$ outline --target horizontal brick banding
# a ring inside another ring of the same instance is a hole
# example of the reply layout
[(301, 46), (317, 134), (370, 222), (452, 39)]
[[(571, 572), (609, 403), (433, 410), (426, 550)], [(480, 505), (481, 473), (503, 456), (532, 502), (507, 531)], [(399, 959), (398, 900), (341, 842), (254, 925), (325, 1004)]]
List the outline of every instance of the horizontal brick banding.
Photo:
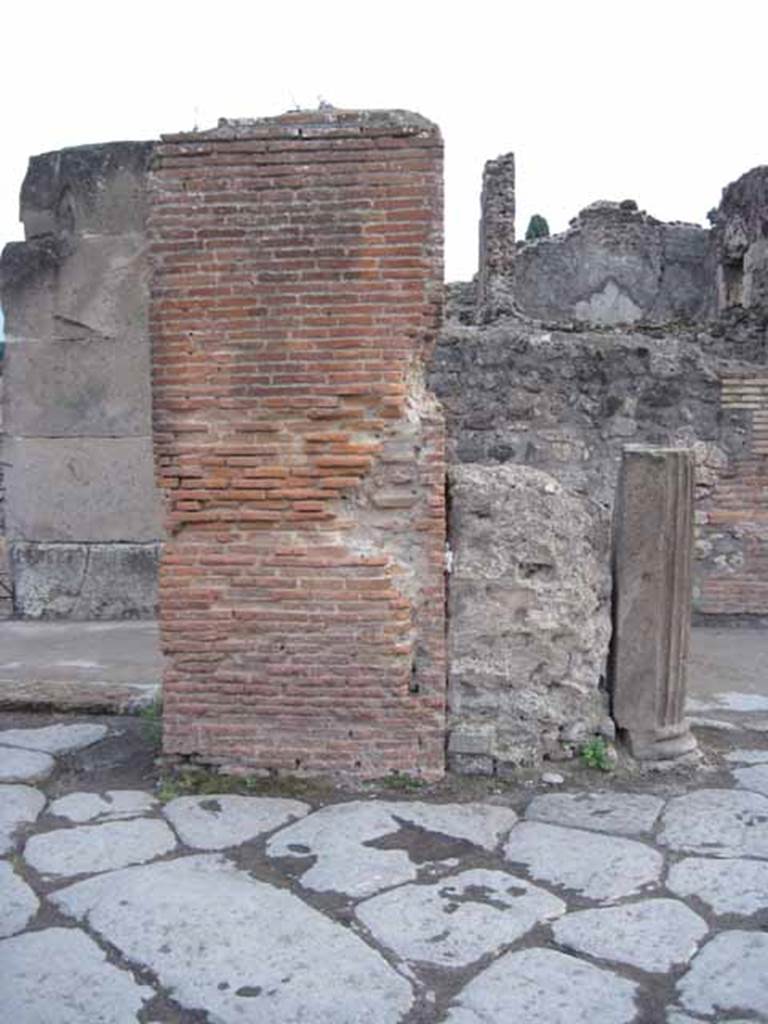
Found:
[(439, 324), (442, 276), (442, 144), (436, 128), (411, 114), (321, 112), (255, 122), (224, 123), (210, 133), (167, 136), (159, 146), (151, 179), (149, 226), (153, 272), (151, 311), (155, 451), (170, 535), (160, 573), (161, 628), (167, 663), (165, 683), (165, 751), (246, 769), (379, 775), (395, 769), (437, 778), (443, 771), (445, 676), (443, 568), (444, 530), (443, 416), (423, 385), (423, 365)]

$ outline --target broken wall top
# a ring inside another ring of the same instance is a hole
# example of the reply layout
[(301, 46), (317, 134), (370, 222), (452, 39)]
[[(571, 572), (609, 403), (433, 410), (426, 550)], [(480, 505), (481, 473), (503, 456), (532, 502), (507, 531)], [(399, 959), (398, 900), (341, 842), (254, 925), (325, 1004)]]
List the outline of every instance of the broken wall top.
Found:
[(154, 146), (151, 142), (118, 142), (74, 147), (33, 156), (30, 160), (20, 195), (20, 218), (23, 223), (27, 239), (45, 235), (95, 233), (104, 235), (143, 230), (146, 215), (145, 180)]

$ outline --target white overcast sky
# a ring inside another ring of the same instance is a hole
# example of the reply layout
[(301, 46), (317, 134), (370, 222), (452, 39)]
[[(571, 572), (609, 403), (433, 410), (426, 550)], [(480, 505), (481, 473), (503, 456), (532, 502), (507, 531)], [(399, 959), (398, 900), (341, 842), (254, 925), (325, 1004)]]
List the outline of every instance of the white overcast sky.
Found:
[(726, 184), (754, 165), (768, 162), (768, 0), (642, 0), (510, 0), (506, 2), (430, 0), (297, 0), (268, 2), (229, 0), (132, 0), (120, 4), (85, 0), (9, 0), (0, 15), (3, 149), (0, 164), (0, 243), (18, 238), (17, 195), (29, 155), (65, 146), (122, 139), (150, 139), (165, 131), (211, 126), (221, 116), (267, 116), (295, 106), (316, 107), (319, 96), (339, 107), (405, 107), (426, 115), (441, 125), (446, 145), (446, 259), (448, 280), (471, 277), (476, 268), (480, 178), (484, 160), (514, 150), (517, 160), (518, 235), (534, 211), (545, 214), (553, 230), (562, 230), (581, 207), (596, 199), (634, 198), (655, 217), (702, 222)]

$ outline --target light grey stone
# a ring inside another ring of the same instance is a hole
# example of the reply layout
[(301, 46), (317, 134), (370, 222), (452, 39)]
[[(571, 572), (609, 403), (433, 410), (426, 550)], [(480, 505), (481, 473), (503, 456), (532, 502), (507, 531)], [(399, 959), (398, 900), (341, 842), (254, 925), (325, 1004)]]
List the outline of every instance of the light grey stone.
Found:
[(736, 769), (732, 773), (740, 788), (768, 796), (768, 764), (756, 764), (752, 766)]
[(445, 1024), (508, 1024), (512, 1022), (544, 1024), (592, 1024), (597, 1020), (602, 1024), (629, 1024), (635, 1020), (637, 985), (612, 973), (559, 952), (536, 948), (504, 955), (470, 981), (460, 992), (444, 1020)]
[(750, 931), (730, 931), (716, 935), (695, 957), (689, 970), (678, 983), (679, 999), (688, 1010), (708, 1015), (716, 1013), (740, 1012), (756, 1015), (758, 1020), (768, 1018), (768, 933)]
[[(95, 336), (111, 339), (111, 343), (129, 346), (146, 340), (148, 332), (147, 313), (149, 303), (145, 236), (139, 232), (128, 232), (121, 235), (105, 236), (81, 235), (60, 266), (56, 284), (53, 336), (58, 339), (71, 340)], [(138, 380), (138, 384), (148, 387), (149, 381)]]
[(768, 858), (768, 798), (755, 793), (737, 790), (703, 789), (672, 799), (663, 813), (661, 821), (662, 827), (657, 838), (659, 844), (681, 852), (698, 853), (713, 857), (732, 857), (747, 856)]
[(107, 726), (100, 723), (78, 723), (72, 724), (58, 723), (47, 727), (38, 728), (3, 730), (0, 734), (0, 744), (45, 752), (53, 755), (73, 752), (89, 746), (105, 738), (108, 732)]
[(133, 618), (153, 618), (157, 611), (157, 587), (159, 543), (122, 543), (104, 544), (13, 541), (8, 547), (13, 583), (16, 614), (23, 619), (63, 619), (79, 621), (118, 620)]
[(265, 1024), (357, 1024), (361, 1021), (396, 1024), (409, 1009), (413, 1000), (410, 985), (354, 933), (308, 906), (288, 891), (255, 880), (218, 855), (198, 855), (138, 868), (131, 868), (70, 886), (51, 895), (53, 902), (65, 913), (82, 920), (131, 960), (152, 969), (171, 997), (185, 1007), (203, 1010), (221, 1024), (240, 1024), (248, 1019)]
[(101, 1024), (138, 1024), (138, 1014), (145, 1002), (154, 996), (153, 989), (137, 984), (132, 975), (108, 962), (105, 954), (95, 942), (76, 928), (48, 928), (0, 941), (0, 982), (4, 1019), (15, 1024), (84, 1024), (90, 1022)]
[(114, 870), (131, 864), (142, 863), (169, 852), (176, 847), (176, 841), (169, 827), (163, 821), (148, 819), (107, 822), (103, 824), (74, 826), (32, 836), (24, 848), (24, 858), (29, 865), (45, 876), (60, 877)]
[(38, 782), (48, 778), (55, 766), (55, 761), (50, 755), (37, 751), (23, 749), (15, 747), (6, 747), (0, 746), (0, 782), (6, 783), (21, 782)]
[(557, 736), (560, 724), (578, 722), (581, 730), (594, 733), (607, 712), (606, 697), (599, 684), (604, 675), (610, 635), (609, 519), (603, 509), (571, 492), (552, 476), (528, 465), (453, 465), (450, 474), (450, 530), (453, 555), (449, 607), (450, 692), (452, 735), (449, 750), (452, 766), (469, 742), (464, 737), (483, 737), (480, 752), (489, 759), (469, 764), (474, 771), (492, 770), (492, 759), (518, 765), (536, 765), (555, 752), (547, 749), (546, 734)]
[(268, 841), (266, 851), (270, 857), (316, 857), (316, 862), (301, 876), (302, 886), (319, 891), (335, 891), (355, 897), (367, 896), (386, 888), (415, 879), (418, 870), (405, 849), (378, 849), (367, 844), (374, 840), (397, 832), (403, 823), (465, 841), (492, 851), (517, 820), (515, 813), (508, 808), (479, 804), (429, 804), (421, 802), (375, 802), (354, 801), (322, 808), (301, 821), (282, 830)]
[(768, 764), (768, 749), (737, 749), (727, 753), (725, 759), (728, 763), (741, 765)]
[(716, 860), (706, 857), (691, 857), (674, 864), (670, 869), (666, 885), (668, 889), (684, 899), (695, 895), (718, 914), (733, 914), (750, 915), (762, 910), (768, 910), (768, 862), (748, 859), (726, 859)]
[(636, 835), (652, 831), (657, 818), (663, 806), (663, 801), (655, 796), (607, 791), (609, 792), (596, 792), (546, 794), (533, 799), (526, 810), (526, 818), (560, 825), (625, 835)]
[(638, 892), (659, 881), (663, 865), (662, 856), (654, 849), (633, 840), (535, 822), (523, 822), (513, 829), (504, 849), (505, 858), (510, 862), (524, 865), (533, 878), (574, 891), (590, 899), (602, 902), (611, 902)]
[(106, 341), (98, 337), (74, 340), (14, 342), (7, 344), (5, 355), (5, 384), (7, 391), (3, 427), (11, 435), (39, 437), (80, 436), (103, 437), (126, 436), (146, 436), (151, 432), (149, 343), (145, 340), (141, 342)]
[(560, 899), (525, 881), (505, 872), (479, 869), (466, 871), (429, 885), (409, 884), (370, 898), (357, 906), (356, 914), (378, 942), (388, 947), (407, 960), (428, 962), (450, 967), (465, 966), (517, 940), (538, 923), (551, 920), (565, 913), (566, 905)]
[(555, 786), (564, 785), (565, 779), (562, 774), (554, 772), (544, 772), (541, 777), (541, 781), (547, 785)]
[(110, 820), (132, 818), (148, 813), (157, 805), (158, 801), (149, 794), (141, 791), (125, 790), (109, 790), (102, 794), (90, 792), (73, 792), (52, 802), (48, 809), (49, 813), (77, 823), (84, 823), (96, 820)]
[(46, 800), (42, 793), (32, 787), (24, 785), (0, 785), (0, 854), (10, 851), (14, 846), (13, 838), (15, 831), (23, 825), (33, 823), (37, 818), (44, 807)]
[(621, 906), (571, 913), (554, 925), (554, 937), (558, 944), (571, 951), (636, 967), (649, 972), (669, 972), (676, 966), (688, 963), (708, 931), (706, 922), (682, 903), (672, 899), (661, 898), (644, 900)]
[(155, 541), (162, 536), (159, 498), (155, 489), (153, 453), (150, 437), (130, 438), (7, 438), (3, 456), (6, 463), (6, 529), (9, 540), (80, 542), (116, 542)]
[(39, 902), (34, 892), (13, 869), (12, 865), (6, 861), (0, 861), (0, 938), (5, 938), (23, 930), (38, 910)]
[[(708, 1023), (701, 1018), (695, 1017), (674, 1010), (669, 1012), (666, 1019), (667, 1024), (706, 1024)], [(729, 1024), (744, 1024), (744, 1022), (729, 1022)]]
[(615, 578), (613, 651), (613, 713), (617, 726), (625, 731), (633, 755), (644, 760), (665, 760), (689, 753), (697, 746), (684, 715), (691, 622), (694, 483), (694, 452), (687, 449), (626, 446), (623, 452), (615, 512)]
[(163, 813), (173, 826), (183, 843), (193, 848), (205, 850), (219, 850), (257, 838), (306, 815), (311, 809), (308, 804), (295, 800), (234, 795), (213, 795), (181, 797), (171, 801), (164, 807)]

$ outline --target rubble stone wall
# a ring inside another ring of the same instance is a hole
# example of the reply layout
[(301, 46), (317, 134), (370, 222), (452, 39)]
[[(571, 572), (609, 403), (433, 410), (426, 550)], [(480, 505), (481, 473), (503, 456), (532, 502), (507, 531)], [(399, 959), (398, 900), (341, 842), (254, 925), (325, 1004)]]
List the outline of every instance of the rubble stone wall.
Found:
[(369, 776), (400, 770), (437, 778), (443, 771), (445, 716), (444, 553), (445, 528), (442, 412), (425, 387), (424, 364), (439, 326), (442, 296), (442, 142), (434, 125), (404, 112), (327, 112), (323, 110), (261, 121), (223, 122), (211, 132), (166, 137), (159, 146), (150, 188), (154, 425), (158, 471), (166, 499), (168, 533), (160, 573), (160, 621), (168, 667), (164, 679), (166, 752), (254, 770), (301, 772), (340, 771)]

